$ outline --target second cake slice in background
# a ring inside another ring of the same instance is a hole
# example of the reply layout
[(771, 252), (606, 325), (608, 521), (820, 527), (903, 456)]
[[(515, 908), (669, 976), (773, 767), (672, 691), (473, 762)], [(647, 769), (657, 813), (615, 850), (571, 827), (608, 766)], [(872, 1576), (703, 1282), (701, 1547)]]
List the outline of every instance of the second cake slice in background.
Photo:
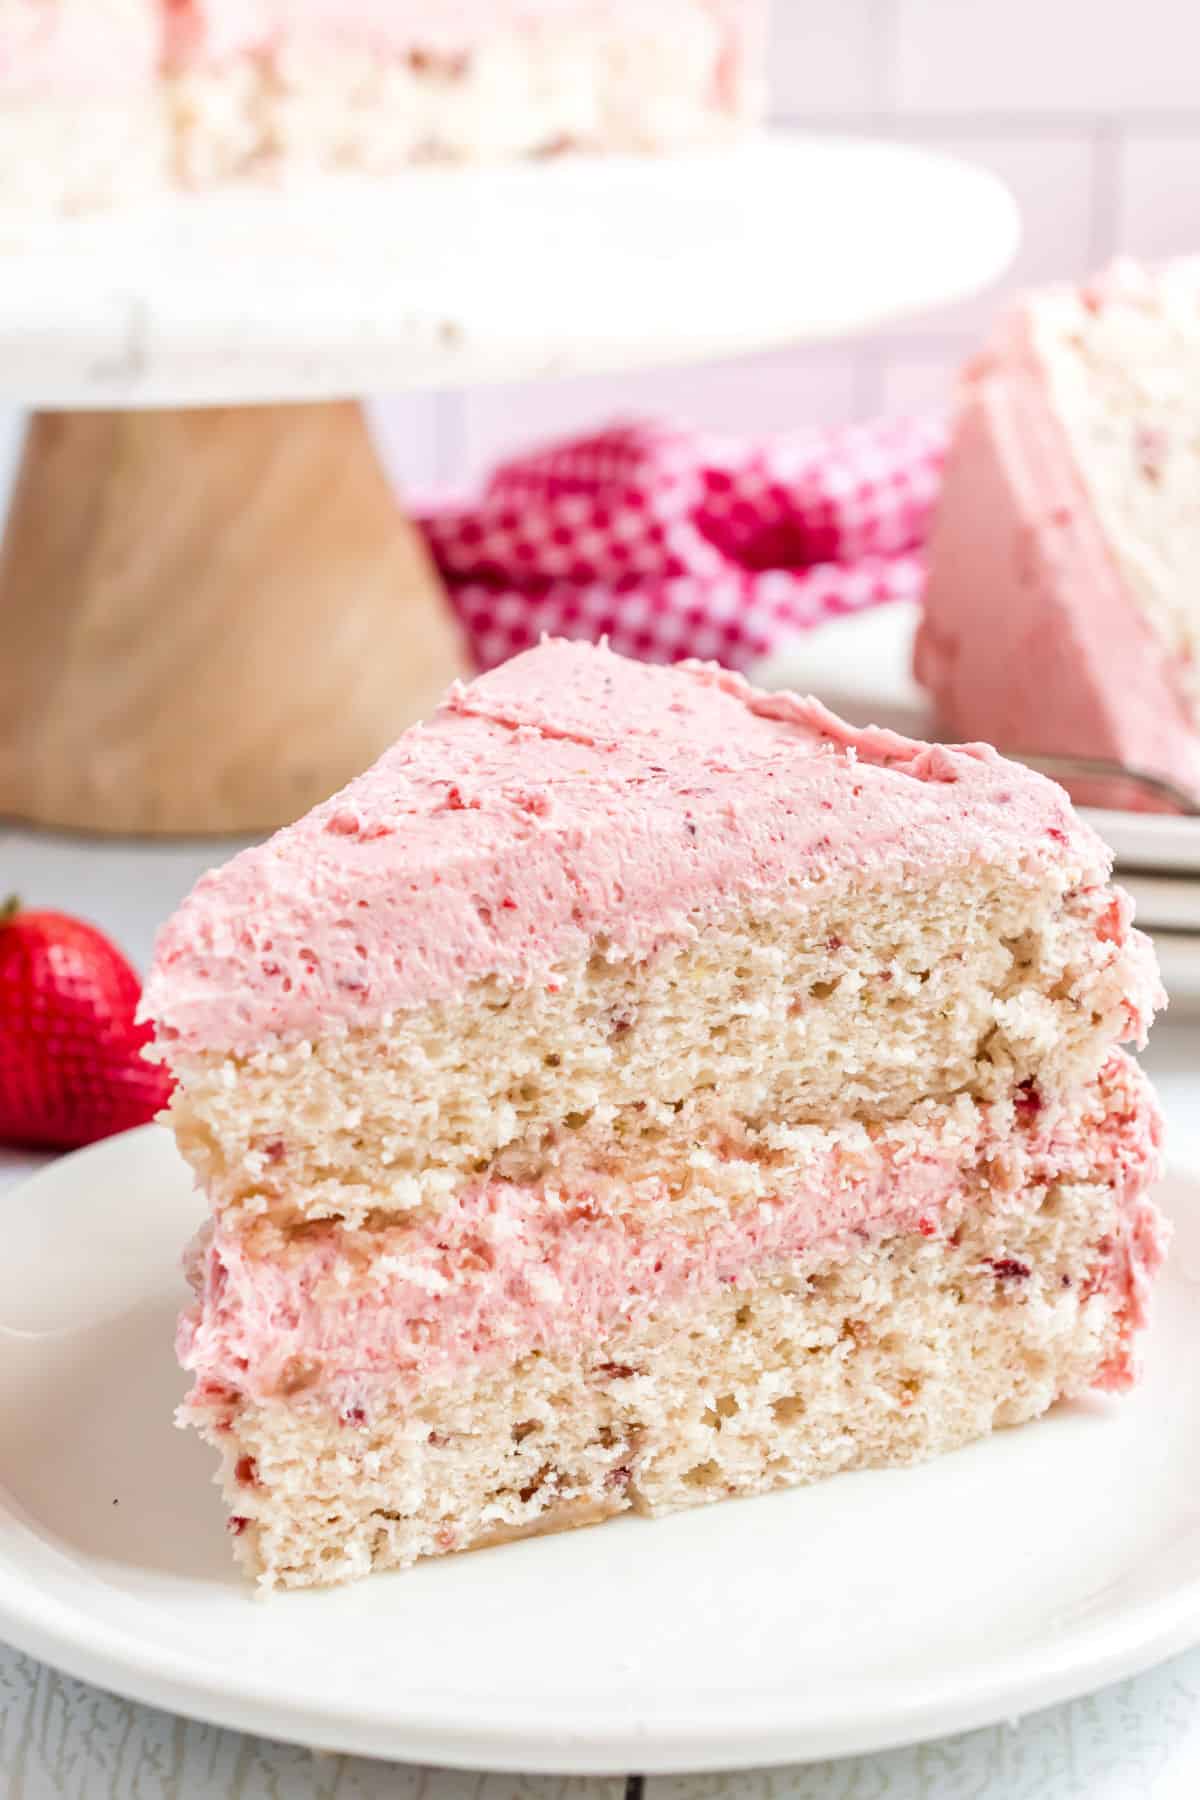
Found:
[(1151, 270), (1123, 262), (1086, 287), (1045, 290), (1028, 298), (965, 377), (930, 547), (925, 610), (916, 645), (916, 673), (935, 701), (941, 729), (964, 738), (984, 738), (1011, 751), (1101, 758), (1172, 782), (1200, 797), (1200, 512), (1197, 453), (1200, 436), (1200, 259)]

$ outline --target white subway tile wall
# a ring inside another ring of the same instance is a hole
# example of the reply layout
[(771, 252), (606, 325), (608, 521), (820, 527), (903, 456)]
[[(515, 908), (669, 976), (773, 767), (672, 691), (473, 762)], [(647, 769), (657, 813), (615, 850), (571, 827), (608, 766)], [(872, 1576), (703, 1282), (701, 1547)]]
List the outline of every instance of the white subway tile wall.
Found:
[[(397, 481), (411, 491), (472, 481), (494, 459), (519, 445), (622, 415), (651, 413), (749, 432), (941, 405), (956, 367), (1002, 306), (1004, 295), (1022, 284), (1087, 273), (1121, 250), (1154, 257), (1200, 251), (1200, 0), (775, 0), (771, 77), (774, 115), (789, 124), (888, 135), (970, 157), (998, 172), (1013, 187), (1024, 213), (1024, 242), (1012, 274), (989, 295), (878, 336), (839, 346), (688, 369), (383, 400), (375, 408), (376, 425)], [(0, 415), (0, 501), (17, 423)], [(793, 225), (803, 231), (802, 204)]]
[(800, 417), (849, 418), (859, 410), (855, 387), (859, 365), (855, 352), (835, 350), (817, 358), (777, 352), (722, 362), (649, 371), (632, 376), (601, 376), (479, 389), (461, 402), (464, 431), (460, 448), (461, 466), (467, 478), (476, 478), (505, 450), (587, 428), (622, 413), (685, 420), (717, 431), (786, 430)]
[[(1200, 135), (1194, 128), (1160, 134), (1148, 130), (1124, 137), (1116, 149), (1113, 194), (1113, 227), (1117, 241), (1137, 254), (1152, 257), (1174, 254), (1181, 245), (1200, 250)], [(1200, 65), (1197, 61), (1197, 81), (1200, 86)]]

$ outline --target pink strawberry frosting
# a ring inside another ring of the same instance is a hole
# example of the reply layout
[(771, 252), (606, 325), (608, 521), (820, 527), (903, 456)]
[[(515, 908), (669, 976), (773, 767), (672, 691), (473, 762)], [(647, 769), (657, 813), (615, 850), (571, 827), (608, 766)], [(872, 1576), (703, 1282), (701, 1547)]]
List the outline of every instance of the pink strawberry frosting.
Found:
[[(965, 1131), (927, 1120), (889, 1138), (852, 1124), (835, 1134), (814, 1130), (802, 1175), (786, 1188), (720, 1214), (701, 1231), (680, 1222), (667, 1195), (640, 1194), (637, 1208), (622, 1206), (602, 1183), (563, 1195), (488, 1179), (461, 1190), (443, 1211), (407, 1227), (341, 1240), (335, 1227), (278, 1255), (256, 1256), (240, 1236), (217, 1225), (198, 1243), (192, 1274), (199, 1302), (180, 1324), (180, 1360), (197, 1376), (196, 1402), (225, 1387), (254, 1400), (297, 1389), (350, 1411), (367, 1401), (379, 1378), (393, 1394), (437, 1386), (470, 1367), (505, 1364), (530, 1351), (601, 1340), (614, 1326), (752, 1279), (815, 1246), (852, 1248), (885, 1231), (948, 1238), (975, 1194), (968, 1177), (985, 1165), (993, 1198), (1061, 1177), (1111, 1181), (1122, 1196), (1121, 1227), (1086, 1274), (1089, 1287), (1117, 1294), (1123, 1323), (1122, 1345), (1101, 1382), (1117, 1388), (1131, 1380), (1133, 1334), (1143, 1321), (1146, 1291), (1163, 1255), (1166, 1228), (1144, 1193), (1158, 1170), (1160, 1123), (1148, 1085), (1124, 1054), (1115, 1053), (1084, 1111), (1050, 1113), (1005, 1103), (979, 1110)], [(1016, 1266), (993, 1270), (998, 1280), (1016, 1279)]]
[(1056, 786), (978, 744), (951, 750), (844, 724), (813, 699), (760, 692), (712, 664), (653, 668), (580, 643), (548, 642), (467, 687), (456, 686), (428, 724), (411, 729), (370, 771), (296, 824), (205, 877), (160, 934), (142, 1005), (167, 1050), (241, 1053), (351, 1028), (379, 1027), (395, 1011), (458, 995), (468, 982), (491, 975), (516, 984), (552, 979), (555, 963), (587, 955), (601, 934), (618, 954), (641, 955), (741, 903), (844, 872), (894, 878), (978, 858), (1033, 875), (1060, 871), (1065, 886), (1100, 886), (1108, 878), (1109, 854)]
[[(648, 17), (640, 0), (457, 0), (330, 0), (2, 0), (0, 7), (0, 91), (68, 91), (79, 95), (146, 85), (155, 79), (165, 58), (218, 65), (228, 59), (272, 51), (296, 39), (342, 45), (380, 55), (457, 56), (491, 40), (550, 27), (607, 28), (628, 34), (634, 54)], [(717, 101), (737, 105), (745, 75), (759, 60), (765, 35), (766, 0), (690, 0), (696, 13), (712, 17), (726, 49), (716, 69)]]
[[(1038, 338), (1035, 309), (1024, 306), (967, 374), (930, 549), (930, 571), (915, 652), (916, 676), (932, 694), (944, 729), (977, 735), (1010, 750), (1100, 757), (1166, 777), (1200, 792), (1200, 737), (1165, 650), (1122, 580), (1110, 541), (1087, 491), (1061, 419), (1052, 402), (1046, 352)], [(1120, 265), (1079, 297), (1084, 310), (1151, 304), (1148, 279)]]

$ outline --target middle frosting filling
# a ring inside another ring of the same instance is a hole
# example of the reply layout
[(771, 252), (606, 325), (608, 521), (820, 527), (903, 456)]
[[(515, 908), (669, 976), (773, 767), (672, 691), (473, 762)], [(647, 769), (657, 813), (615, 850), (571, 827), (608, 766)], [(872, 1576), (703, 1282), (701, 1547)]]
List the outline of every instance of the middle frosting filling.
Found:
[(1133, 1283), (1147, 1253), (1136, 1248), (1138, 1197), (1157, 1169), (1159, 1124), (1148, 1086), (1128, 1057), (1116, 1052), (1095, 1082), (1068, 1105), (1047, 1105), (1030, 1083), (994, 1104), (951, 1103), (923, 1125), (850, 1123), (792, 1129), (774, 1167), (733, 1166), (717, 1149), (696, 1153), (683, 1207), (677, 1186), (656, 1177), (633, 1185), (606, 1178), (564, 1189), (485, 1178), (465, 1183), (442, 1208), (379, 1230), (350, 1230), (330, 1221), (281, 1234), (266, 1221), (260, 1233), (207, 1227), (195, 1246), (191, 1274), (198, 1301), (180, 1324), (180, 1358), (202, 1387), (216, 1383), (251, 1399), (304, 1394), (352, 1410), (384, 1378), (394, 1391), (436, 1386), (473, 1367), (502, 1365), (541, 1348), (603, 1336), (606, 1330), (734, 1284), (820, 1247), (830, 1250), (897, 1233), (950, 1237), (965, 1209), (979, 1203), (1020, 1208), (1029, 1192), (1063, 1180), (1105, 1183), (1129, 1200), (1130, 1246), (1108, 1246), (1115, 1278)]

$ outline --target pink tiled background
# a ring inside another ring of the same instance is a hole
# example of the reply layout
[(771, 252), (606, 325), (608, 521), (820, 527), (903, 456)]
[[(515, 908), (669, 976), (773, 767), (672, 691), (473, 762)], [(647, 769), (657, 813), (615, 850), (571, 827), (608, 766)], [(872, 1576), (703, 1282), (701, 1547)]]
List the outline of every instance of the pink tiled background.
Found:
[[(1085, 273), (1119, 250), (1154, 256), (1200, 250), (1200, 0), (776, 0), (771, 79), (776, 118), (821, 129), (865, 131), (945, 148), (994, 168), (1016, 192), (1024, 216), (1025, 242), (1007, 286)], [(995, 291), (980, 301), (931, 316), (884, 336), (815, 351), (771, 355), (700, 368), (403, 398), (379, 409), (379, 424), (400, 479), (419, 486), (469, 480), (508, 447), (621, 412), (650, 410), (722, 428), (762, 430), (938, 405), (951, 371), (1000, 303)], [(13, 433), (0, 416), (0, 482)], [(801, 199), (794, 228), (804, 230)]]

